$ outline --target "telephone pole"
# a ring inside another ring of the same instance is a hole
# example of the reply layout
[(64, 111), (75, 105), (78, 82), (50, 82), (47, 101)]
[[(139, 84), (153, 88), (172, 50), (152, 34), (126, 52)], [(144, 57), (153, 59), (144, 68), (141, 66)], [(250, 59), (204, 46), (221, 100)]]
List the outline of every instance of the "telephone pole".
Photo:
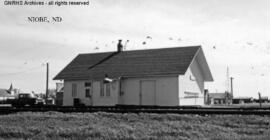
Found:
[(48, 99), (47, 101), (48, 97), (48, 94), (49, 90), (48, 90), (49, 76), (49, 63), (46, 63), (46, 91), (45, 100), (46, 106), (48, 103)]
[(261, 97), (261, 93), (259, 92), (258, 91), (259, 101), (260, 109), (262, 106)]
[(231, 77), (230, 76), (231, 86), (231, 95), (233, 98), (233, 79), (235, 78)]

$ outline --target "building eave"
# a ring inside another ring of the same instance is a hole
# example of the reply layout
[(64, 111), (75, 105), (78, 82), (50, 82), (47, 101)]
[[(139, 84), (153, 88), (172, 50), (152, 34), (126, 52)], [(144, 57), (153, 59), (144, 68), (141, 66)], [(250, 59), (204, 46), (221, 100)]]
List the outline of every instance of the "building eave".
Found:
[(205, 56), (203, 51), (201, 47), (198, 51), (198, 53), (196, 57), (195, 60), (197, 57), (197, 59), (199, 62), (199, 64), (201, 68), (203, 73), (205, 83), (206, 82), (213, 82), (214, 80), (210, 69)]

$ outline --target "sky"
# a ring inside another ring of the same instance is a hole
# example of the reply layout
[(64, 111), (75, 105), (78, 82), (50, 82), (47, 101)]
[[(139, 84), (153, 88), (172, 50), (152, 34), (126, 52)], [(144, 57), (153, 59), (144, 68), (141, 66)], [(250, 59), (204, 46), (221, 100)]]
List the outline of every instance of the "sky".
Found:
[[(12, 82), (14, 88), (18, 88), (25, 92), (35, 91), (36, 92), (45, 92), (46, 77), (46, 69), (45, 65), (48, 61), (50, 67), (49, 76), (49, 88), (55, 88), (55, 81), (51, 80), (61, 70), (75, 57), (80, 53), (91, 53), (111, 51), (116, 51), (116, 44), (118, 39), (129, 40), (126, 50), (161, 48), (183, 46), (201, 45), (205, 54), (215, 82), (206, 83), (205, 86), (211, 92), (223, 92), (228, 89), (228, 75), (234, 78), (233, 84), (234, 88), (234, 96), (249, 96), (257, 98), (260, 91), (263, 96), (270, 96), (270, 26), (270, 0), (264, 0), (165, 0), (90, 0), (90, 5), (86, 6), (7, 6), (1, 1), (0, 8), (0, 88), (8, 88)], [(59, 23), (32, 23), (27, 21), (28, 16), (59, 16), (63, 18), (63, 21)]]

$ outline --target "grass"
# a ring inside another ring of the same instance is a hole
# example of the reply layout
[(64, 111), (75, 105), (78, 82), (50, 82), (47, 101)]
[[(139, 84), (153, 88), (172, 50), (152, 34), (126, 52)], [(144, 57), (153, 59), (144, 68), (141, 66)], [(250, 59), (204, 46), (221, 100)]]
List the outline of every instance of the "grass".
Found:
[(178, 139), (221, 140), (219, 139), (230, 140), (236, 139), (249, 140), (254, 139), (259, 140), (270, 139), (270, 116), (256, 116), (226, 115), (222, 116), (218, 115), (205, 116), (191, 115), (163, 114), (127, 114), (97, 113), (67, 113), (67, 114), (55, 112), (37, 113), (26, 112), (0, 116), (0, 139), (77, 139), (81, 140), (86, 139)]

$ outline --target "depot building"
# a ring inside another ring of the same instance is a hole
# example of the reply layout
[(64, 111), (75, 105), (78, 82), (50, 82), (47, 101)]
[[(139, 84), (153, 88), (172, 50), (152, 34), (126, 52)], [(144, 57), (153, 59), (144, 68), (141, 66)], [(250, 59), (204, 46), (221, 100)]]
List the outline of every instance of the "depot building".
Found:
[(181, 47), (154, 49), (123, 51), (121, 47), (116, 51), (112, 52), (94, 53), (80, 54), (73, 59), (66, 67), (55, 76), (54, 80), (64, 80), (63, 106), (69, 106), (77, 105), (96, 106), (130, 105), (147, 105), (168, 106), (191, 105), (204, 105), (205, 101), (204, 90), (204, 83), (214, 81), (201, 46), (189, 46), (187, 47)]

